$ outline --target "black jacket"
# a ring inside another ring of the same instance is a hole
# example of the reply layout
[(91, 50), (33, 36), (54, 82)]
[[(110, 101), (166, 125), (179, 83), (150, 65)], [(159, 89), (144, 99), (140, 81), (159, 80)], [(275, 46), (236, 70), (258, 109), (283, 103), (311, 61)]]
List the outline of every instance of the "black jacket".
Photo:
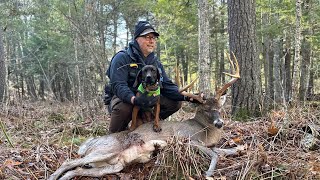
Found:
[(123, 101), (127, 103), (131, 103), (131, 98), (136, 95), (137, 89), (133, 87), (134, 82), (139, 70), (141, 70), (144, 65), (155, 65), (161, 69), (163, 78), (162, 84), (161, 95), (162, 95), (173, 100), (180, 101), (184, 101), (184, 96), (179, 93), (178, 88), (167, 76), (164, 70), (163, 66), (153, 52), (148, 57), (144, 59), (142, 53), (136, 40), (135, 40), (130, 43), (126, 51), (121, 51), (114, 56), (112, 60), (109, 68), (107, 72), (107, 76), (109, 77), (110, 81), (111, 89), (114, 95), (115, 95)]

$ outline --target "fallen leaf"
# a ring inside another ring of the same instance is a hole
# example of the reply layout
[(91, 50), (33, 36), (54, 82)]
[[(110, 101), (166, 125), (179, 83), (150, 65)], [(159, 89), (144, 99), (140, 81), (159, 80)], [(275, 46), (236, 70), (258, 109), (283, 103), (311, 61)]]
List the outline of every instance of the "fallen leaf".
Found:
[(10, 159), (8, 159), (4, 162), (4, 166), (6, 167), (10, 167), (15, 166), (22, 164), (22, 162), (14, 161)]
[(312, 173), (317, 174), (315, 173), (320, 173), (320, 163), (314, 162), (310, 162), (309, 165), (311, 165), (310, 169), (309, 169)]
[(233, 143), (239, 143), (243, 140), (239, 137), (235, 137), (231, 139), (235, 142)]
[(275, 125), (274, 121), (272, 119), (271, 124), (268, 129), (268, 131), (267, 131), (270, 136), (275, 136), (278, 132), (279, 130)]
[(283, 120), (284, 118), (286, 113), (283, 111), (272, 111), (271, 114), (271, 119), (274, 120)]

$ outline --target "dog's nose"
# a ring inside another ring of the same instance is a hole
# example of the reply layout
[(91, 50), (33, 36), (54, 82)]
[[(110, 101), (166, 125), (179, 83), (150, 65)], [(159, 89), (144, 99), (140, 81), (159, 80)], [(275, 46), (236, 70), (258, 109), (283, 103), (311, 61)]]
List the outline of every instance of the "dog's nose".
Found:
[(151, 82), (152, 78), (152, 77), (148, 75), (146, 78), (147, 82)]

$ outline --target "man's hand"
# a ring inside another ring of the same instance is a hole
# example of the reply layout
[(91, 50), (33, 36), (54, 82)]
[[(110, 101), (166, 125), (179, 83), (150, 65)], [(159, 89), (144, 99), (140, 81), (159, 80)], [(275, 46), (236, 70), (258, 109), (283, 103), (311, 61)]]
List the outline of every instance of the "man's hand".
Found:
[(184, 91), (183, 93), (182, 91), (182, 95), (184, 95), (184, 97), (185, 101), (186, 101), (198, 104), (203, 104), (206, 99), (205, 98), (203, 93), (199, 94), (194, 94), (188, 93)]
[(145, 93), (141, 95), (142, 96), (136, 97), (134, 99), (134, 105), (136, 105), (143, 108), (146, 108), (154, 106), (156, 104), (159, 97), (160, 96), (149, 96)]

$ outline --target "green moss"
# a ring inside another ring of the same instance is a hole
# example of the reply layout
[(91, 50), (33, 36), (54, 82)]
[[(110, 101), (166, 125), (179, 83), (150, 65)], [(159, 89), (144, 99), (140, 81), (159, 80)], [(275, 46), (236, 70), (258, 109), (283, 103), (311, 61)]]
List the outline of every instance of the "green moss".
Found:
[(33, 122), (33, 124), (34, 128), (39, 129), (44, 129), (45, 127), (45, 123), (44, 125), (43, 121), (37, 120)]
[(93, 128), (92, 134), (94, 134), (96, 136), (102, 136), (107, 134), (108, 133), (106, 128), (102, 126), (97, 126)]
[(70, 143), (75, 145), (80, 146), (80, 145), (83, 141), (81, 137), (76, 137), (72, 139)]
[(54, 112), (50, 114), (48, 118), (49, 121), (56, 123), (61, 123), (65, 121), (65, 117), (61, 114), (57, 113), (54, 113)]
[(233, 118), (237, 121), (246, 122), (252, 120), (252, 117), (259, 117), (261, 116), (261, 112), (257, 111), (252, 112), (252, 111), (245, 108), (240, 108), (234, 113)]
[(244, 122), (249, 121), (250, 115), (250, 114), (249, 110), (248, 110), (244, 108), (240, 108), (236, 111), (238, 112), (235, 112), (233, 116), (236, 121), (239, 121)]

